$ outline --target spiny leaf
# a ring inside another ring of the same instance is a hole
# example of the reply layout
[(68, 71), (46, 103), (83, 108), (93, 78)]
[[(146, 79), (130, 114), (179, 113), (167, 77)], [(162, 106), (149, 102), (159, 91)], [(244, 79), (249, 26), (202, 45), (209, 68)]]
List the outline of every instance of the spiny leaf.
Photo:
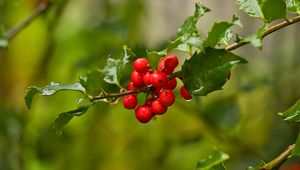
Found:
[(263, 36), (268, 27), (268, 24), (264, 24), (255, 34), (250, 35), (243, 38), (243, 41), (248, 42), (250, 42), (254, 47), (259, 48), (261, 49), (262, 47), (262, 42)]
[(198, 161), (196, 168), (196, 170), (224, 170), (225, 168), (223, 164), (223, 162), (229, 159), (229, 155), (224, 152), (219, 150), (215, 150), (214, 153), (205, 159)]
[(93, 69), (93, 70), (86, 72), (88, 73), (84, 76), (81, 76), (80, 78), (80, 82), (86, 89), (88, 94), (89, 93), (91, 95), (97, 95), (99, 94), (101, 89), (102, 89), (102, 85), (104, 76), (103, 72), (102, 72), (98, 69)]
[(234, 15), (232, 21), (230, 22), (223, 21), (214, 23), (214, 24), (210, 31), (209, 32), (207, 37), (204, 42), (204, 47), (211, 47), (213, 48), (218, 44), (223, 41), (224, 41), (225, 45), (231, 39), (233, 34), (232, 34), (230, 29), (229, 28), (234, 25), (238, 25), (241, 26), (241, 24), (238, 17)]
[(288, 111), (278, 113), (285, 121), (292, 122), (300, 122), (300, 98), (294, 105), (287, 110)]
[(286, 0), (287, 10), (290, 12), (292, 12), (300, 14), (300, 0)]
[(284, 0), (236, 0), (236, 1), (239, 6), (240, 10), (244, 12), (251, 17), (255, 17), (259, 18), (268, 23), (277, 19), (284, 18), (285, 18), (286, 12), (286, 5)]
[(68, 124), (71, 119), (75, 116), (80, 116), (84, 114), (89, 108), (91, 104), (87, 104), (89, 105), (85, 105), (78, 107), (79, 108), (66, 112), (62, 112), (64, 113), (59, 114), (58, 118), (54, 121), (53, 125), (53, 129), (54, 129), (57, 135), (61, 135), (62, 133), (62, 128), (67, 124)]
[(33, 86), (28, 88), (27, 93), (24, 99), (25, 99), (26, 104), (29, 109), (31, 108), (31, 105), (33, 97), (38, 93), (43, 96), (47, 96), (52, 95), (61, 90), (66, 90), (79, 91), (85, 94), (86, 93), (86, 89), (78, 82), (77, 82), (73, 84), (66, 84), (51, 82), (50, 84), (44, 87), (38, 88), (40, 87), (35, 87)]
[(198, 2), (196, 2), (194, 15), (187, 18), (182, 26), (178, 29), (178, 33), (174, 41), (170, 41), (170, 42), (167, 49), (168, 52), (173, 49), (175, 48), (181, 51), (191, 52), (192, 48), (192, 47), (196, 47), (200, 49), (202, 46), (202, 41), (200, 37), (200, 34), (197, 29), (196, 24), (200, 17), (204, 15), (205, 13), (210, 11), (210, 9), (204, 6)]
[(111, 84), (115, 84), (119, 86), (120, 84), (121, 75), (124, 70), (127, 63), (130, 62), (130, 57), (134, 57), (135, 55), (132, 51), (125, 46), (123, 46), (123, 51), (121, 55), (121, 58), (119, 59), (108, 58), (105, 65), (104, 69), (100, 70), (105, 76), (104, 79), (104, 81)]
[(210, 11), (210, 9), (206, 7), (201, 4), (199, 3), (201, 2), (196, 2), (195, 5), (195, 10), (194, 15), (189, 17), (185, 20), (183, 25), (179, 28), (178, 32), (177, 37), (198, 32), (196, 26), (196, 24), (200, 17), (204, 15), (205, 13)]
[(199, 53), (196, 52), (191, 58), (187, 59), (182, 67), (183, 80), (184, 84), (188, 91), (195, 95), (205, 96), (205, 95), (216, 90), (220, 90), (227, 80), (227, 77), (232, 67), (239, 64), (248, 62), (247, 61), (223, 49), (206, 48), (205, 51), (202, 51)]
[(7, 48), (8, 46), (8, 40), (6, 38), (4, 28), (3, 26), (0, 26), (0, 48)]

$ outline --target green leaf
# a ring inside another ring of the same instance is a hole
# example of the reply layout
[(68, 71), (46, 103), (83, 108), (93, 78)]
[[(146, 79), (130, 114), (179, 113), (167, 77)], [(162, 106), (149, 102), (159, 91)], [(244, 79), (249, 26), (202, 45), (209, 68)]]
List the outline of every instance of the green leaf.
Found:
[(206, 48), (205, 51), (202, 51), (199, 53), (196, 52), (192, 57), (186, 60), (182, 68), (183, 80), (184, 84), (188, 91), (195, 95), (199, 95), (204, 96), (211, 92), (216, 90), (220, 90), (227, 80), (227, 77), (232, 67), (238, 64), (247, 63), (247, 61), (223, 49)]
[(204, 47), (210, 47), (214, 48), (216, 45), (221, 43), (228, 44), (228, 42), (232, 37), (233, 35), (231, 30), (230, 29), (233, 25), (237, 25), (242, 26), (240, 21), (238, 17), (234, 15), (232, 21), (230, 22), (223, 21), (214, 23), (213, 27), (211, 28), (205, 41), (204, 42)]
[(300, 133), (299, 133), (297, 138), (295, 148), (293, 149), (292, 156), (298, 156), (299, 158), (300, 154)]
[(53, 124), (53, 128), (58, 136), (62, 134), (62, 128), (67, 124), (68, 124), (71, 119), (75, 116), (80, 116), (87, 112), (87, 111), (91, 105), (92, 104), (87, 104), (89, 105), (84, 105), (77, 108), (77, 109), (66, 112), (60, 113), (57, 119), (56, 118)]
[(130, 58), (135, 56), (135, 55), (131, 50), (126, 47), (128, 46), (123, 46), (123, 51), (121, 55), (121, 58), (119, 59), (108, 58), (105, 65), (104, 69), (100, 70), (105, 76), (104, 79), (104, 81), (111, 84), (115, 84), (119, 86), (120, 86), (120, 82), (121, 76), (124, 70), (127, 63), (131, 61)]
[(300, 14), (300, 0), (286, 0), (287, 10), (290, 12), (292, 12)]
[(87, 91), (87, 93), (93, 95), (97, 95), (99, 94), (101, 89), (102, 89), (102, 84), (104, 76), (103, 72), (102, 72), (98, 69), (93, 69), (93, 70), (86, 72), (88, 73), (84, 76), (81, 76), (80, 79), (80, 83), (84, 86)]
[(254, 47), (259, 48), (261, 49), (262, 47), (262, 42), (263, 36), (268, 27), (268, 24), (264, 24), (256, 33), (243, 38), (243, 41), (246, 42), (250, 42)]
[(182, 26), (178, 29), (178, 33), (174, 41), (170, 41), (167, 50), (167, 52), (175, 48), (181, 51), (190, 52), (191, 52), (192, 48), (192, 47), (196, 47), (200, 49), (202, 46), (202, 41), (200, 37), (200, 34), (197, 29), (196, 24), (200, 17), (204, 15), (205, 13), (210, 11), (210, 9), (204, 6), (198, 2), (196, 2), (194, 15), (187, 18)]
[(237, 4), (239, 5), (239, 9), (247, 14), (247, 15), (251, 17), (255, 17), (263, 19), (264, 18), (263, 13), (262, 11), (259, 3), (258, 0), (236, 0)]
[(233, 33), (231, 29), (227, 29), (224, 34), (223, 37), (222, 36), (218, 43), (218, 45), (223, 44), (226, 46), (228, 46), (229, 42), (232, 38), (234, 34)]
[(178, 32), (177, 37), (185, 35), (189, 35), (198, 32), (196, 26), (196, 24), (200, 17), (204, 15), (205, 13), (210, 11), (210, 9), (206, 7), (201, 4), (199, 3), (201, 2), (196, 2), (195, 4), (195, 8), (194, 15), (187, 18), (184, 23), (179, 29)]
[(24, 97), (27, 108), (31, 109), (32, 100), (35, 95), (39, 93), (40, 93), (40, 89), (36, 87), (29, 87), (29, 90), (28, 88), (27, 93), (25, 97)]
[(225, 168), (223, 164), (223, 162), (229, 159), (229, 155), (222, 151), (218, 150), (217, 149), (214, 153), (207, 158), (202, 160), (198, 161), (196, 168), (196, 170), (224, 170)]
[(7, 48), (8, 46), (8, 41), (5, 35), (4, 27), (2, 26), (0, 26), (0, 48)]
[(285, 18), (286, 14), (286, 5), (284, 0), (236, 0), (236, 1), (239, 6), (240, 10), (244, 12), (251, 17), (255, 17), (259, 18), (268, 23), (277, 19), (284, 18)]
[(287, 110), (288, 111), (278, 113), (285, 121), (292, 122), (300, 122), (300, 98), (294, 105)]
[(287, 17), (286, 16), (286, 5), (284, 0), (263, 0), (262, 6), (261, 7), (264, 15), (265, 21), (266, 19), (268, 23), (269, 22), (279, 19)]
[(32, 100), (35, 95), (39, 93), (39, 94), (43, 96), (47, 96), (52, 95), (59, 91), (64, 90), (80, 91), (81, 92), (84, 94), (86, 93), (86, 89), (78, 82), (77, 82), (73, 84), (66, 84), (51, 82), (50, 84), (46, 86), (41, 88), (33, 86), (28, 88), (27, 93), (24, 99), (25, 99), (25, 103), (30, 110), (31, 106)]

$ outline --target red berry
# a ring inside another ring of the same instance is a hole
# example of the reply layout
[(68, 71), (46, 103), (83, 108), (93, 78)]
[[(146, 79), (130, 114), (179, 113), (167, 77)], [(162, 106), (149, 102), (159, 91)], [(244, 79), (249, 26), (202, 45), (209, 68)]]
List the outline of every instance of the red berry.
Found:
[(183, 85), (180, 89), (180, 93), (182, 97), (186, 100), (188, 100), (192, 99), (192, 96)]
[(176, 88), (177, 84), (177, 82), (175, 78), (174, 78), (170, 80), (169, 80), (165, 88), (168, 89), (172, 90)]
[(143, 76), (143, 83), (146, 85), (151, 85), (150, 76), (151, 78), (151, 73), (150, 72), (146, 72)]
[(150, 106), (149, 106), (141, 105), (143, 106), (138, 106), (136, 110), (135, 111), (135, 115), (138, 121), (140, 121), (142, 123), (146, 123), (150, 121), (153, 116), (153, 113)]
[(150, 79), (151, 83), (154, 87), (160, 88), (166, 86), (168, 79), (166, 74), (160, 71), (154, 71), (151, 75)]
[(159, 63), (158, 66), (158, 70), (163, 72), (168, 75), (172, 74), (174, 70), (174, 68), (170, 68), (166, 67), (165, 62), (167, 60), (162, 59)]
[(157, 99), (153, 101), (151, 105), (152, 112), (158, 115), (160, 115), (164, 114), (167, 110), (167, 106), (163, 105), (159, 100), (160, 99)]
[(165, 63), (165, 67), (170, 69), (174, 69), (178, 66), (179, 62), (177, 56), (173, 55), (169, 55), (164, 57)]
[(136, 90), (138, 88), (134, 86), (133, 82), (129, 82), (126, 87), (127, 90)]
[(149, 68), (149, 64), (147, 59), (145, 58), (139, 58), (137, 59), (133, 62), (133, 66), (134, 70), (140, 73), (145, 73), (147, 72)]
[(137, 105), (137, 99), (136, 95), (130, 94), (128, 95), (126, 95), (123, 100), (123, 104), (124, 108), (129, 109), (134, 109)]
[(153, 99), (150, 98), (146, 99), (146, 100), (144, 105), (149, 106), (151, 106), (152, 102), (152, 100)]
[(162, 90), (161, 90), (159, 94), (159, 99), (161, 103), (162, 104), (166, 106), (169, 106), (173, 104), (175, 100), (175, 96), (172, 90), (166, 89)]
[(142, 74), (136, 71), (133, 71), (131, 74), (131, 81), (132, 81), (134, 86), (137, 87), (139, 87), (143, 85), (143, 83)]

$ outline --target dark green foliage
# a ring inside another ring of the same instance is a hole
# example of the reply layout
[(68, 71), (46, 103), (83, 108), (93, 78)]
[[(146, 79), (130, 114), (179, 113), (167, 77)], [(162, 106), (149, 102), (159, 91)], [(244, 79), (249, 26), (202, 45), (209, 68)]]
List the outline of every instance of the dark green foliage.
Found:
[(195, 95), (205, 96), (205, 95), (216, 90), (220, 90), (227, 80), (228, 75), (232, 67), (238, 64), (246, 63), (247, 61), (225, 50), (221, 49), (206, 48), (206, 50), (199, 53), (196, 52), (191, 58), (187, 59), (182, 67), (183, 80), (184, 84), (188, 91)]

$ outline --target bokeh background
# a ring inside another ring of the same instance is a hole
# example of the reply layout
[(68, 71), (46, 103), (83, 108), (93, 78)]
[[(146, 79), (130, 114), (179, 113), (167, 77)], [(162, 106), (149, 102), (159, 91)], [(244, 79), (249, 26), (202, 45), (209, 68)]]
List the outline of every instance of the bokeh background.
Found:
[[(300, 96), (300, 42), (300, 24), (295, 24), (274, 33), (264, 39), (263, 50), (259, 50), (249, 45), (233, 51), (249, 61), (248, 65), (240, 65), (233, 70), (232, 77), (224, 87), (224, 90), (214, 92), (205, 97), (195, 97), (191, 102), (186, 102), (177, 94), (176, 102), (165, 114), (145, 125), (140, 123), (135, 119), (133, 111), (124, 110), (121, 104), (111, 105), (105, 103), (95, 106), (84, 115), (73, 119), (64, 129), (62, 136), (57, 136), (52, 129), (52, 124), (59, 113), (77, 108), (76, 98), (80, 95), (75, 92), (60, 92), (50, 97), (38, 96), (34, 98), (32, 110), (28, 110), (25, 106), (24, 98), (27, 87), (32, 85), (43, 86), (52, 81), (57, 82), (72, 83), (89, 70), (96, 67), (103, 67), (108, 55), (118, 57), (124, 43), (141, 55), (145, 49), (154, 50), (160, 49), (176, 35), (177, 30), (185, 18), (193, 14), (194, 0), (71, 0), (53, 0), (51, 7), (10, 42), (8, 49), (0, 49), (0, 170), (152, 170), (187, 170), (195, 169), (198, 160), (206, 157), (213, 152), (214, 147), (222, 149), (232, 157), (225, 164), (229, 170), (239, 170), (251, 165), (255, 166), (261, 160), (269, 161), (291, 144), (295, 142), (299, 129), (298, 125), (288, 124), (281, 120), (277, 113), (290, 107)], [(230, 20), (233, 13), (239, 14), (244, 27), (243, 29), (237, 28), (238, 33), (245, 35), (255, 32), (262, 23), (257, 19), (249, 18), (239, 11), (237, 6), (233, 0), (205, 0), (200, 1), (212, 10), (200, 19), (198, 26), (201, 33), (205, 36), (215, 20)], [(38, 0), (0, 0), (0, 23), (7, 31), (29, 15), (39, 2)], [(292, 158), (286, 165), (300, 162)], [(185, 55), (179, 54), (182, 65)]]

